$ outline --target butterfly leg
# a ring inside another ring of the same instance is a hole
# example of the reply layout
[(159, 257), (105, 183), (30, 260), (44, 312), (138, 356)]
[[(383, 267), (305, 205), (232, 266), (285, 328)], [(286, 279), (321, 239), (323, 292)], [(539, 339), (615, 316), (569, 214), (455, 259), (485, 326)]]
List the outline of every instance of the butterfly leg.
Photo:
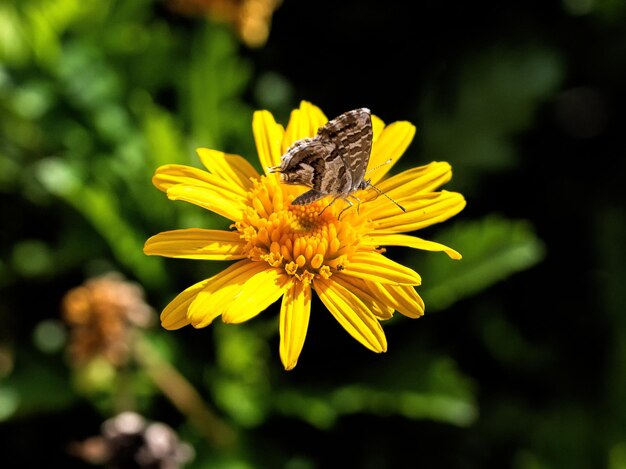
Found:
[(321, 216), (325, 210), (333, 204), (337, 199), (341, 197), (342, 196), (338, 196), (334, 198), (333, 199), (326, 207), (325, 205), (324, 209), (317, 215), (320, 216)]
[(361, 202), (359, 198), (353, 195), (349, 195), (347, 196), (339, 196), (334, 199), (331, 203), (338, 199), (336, 198), (341, 198), (349, 205), (343, 209), (342, 209), (337, 218), (340, 219), (342, 214), (347, 210), (353, 207), (354, 203), (349, 199), (354, 199), (357, 203), (357, 214), (360, 214), (360, 204)]
[(360, 206), (361, 200), (357, 196), (351, 195), (350, 197), (356, 200), (357, 202), (357, 214), (360, 214)]
[[(354, 205), (352, 201), (347, 197), (342, 197), (345, 202), (347, 202), (348, 206), (341, 210), (337, 217), (338, 220), (340, 220), (342, 214), (347, 210), (353, 207)], [(355, 197), (356, 200), (358, 201), (359, 200)], [(358, 211), (358, 206), (357, 208), (357, 213)]]

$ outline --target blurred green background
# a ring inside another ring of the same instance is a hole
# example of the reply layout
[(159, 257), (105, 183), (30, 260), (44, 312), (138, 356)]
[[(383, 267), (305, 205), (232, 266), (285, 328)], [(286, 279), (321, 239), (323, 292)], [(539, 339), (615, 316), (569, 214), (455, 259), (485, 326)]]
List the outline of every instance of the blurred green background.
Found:
[[(408, 467), (549, 469), (626, 468), (626, 213), (624, 198), (626, 128), (620, 119), (626, 107), (626, 2), (619, 0), (543, 0), (418, 2), (221, 0), (1, 0), (0, 5), (0, 359), (0, 467), (91, 467), (70, 448), (100, 432), (100, 423), (126, 408), (168, 425), (194, 450), (185, 467), (309, 469), (331, 467), (387, 468)], [(252, 111), (268, 108), (283, 124), (302, 98), (315, 103), (330, 117), (364, 105), (385, 121), (408, 120), (417, 126), (417, 136), (398, 166), (400, 170), (440, 159), (452, 163), (454, 178), (445, 188), (464, 193), (468, 207), (452, 220), (420, 232), (419, 236), (448, 244), (463, 254), (463, 261), (452, 261), (444, 255), (389, 249), (389, 255), (415, 268), (422, 276), (427, 315), (416, 321), (399, 316), (384, 324), (390, 351), (378, 356), (358, 345), (316, 301), (306, 343), (296, 369), (285, 373), (278, 358), (277, 305), (247, 324), (165, 332), (156, 324), (140, 330), (140, 356), (119, 367), (99, 358), (79, 367), (67, 356), (72, 333), (61, 312), (66, 293), (93, 277), (113, 270), (143, 289), (154, 318), (176, 293), (223, 268), (226, 263), (149, 258), (142, 253), (143, 242), (158, 231), (187, 227), (227, 228), (226, 221), (194, 206), (169, 202), (149, 181), (156, 167), (170, 162), (200, 166), (193, 149), (202, 146), (244, 155), (259, 169), (251, 129)], [(169, 375), (193, 387), (202, 406), (190, 408), (168, 392)], [(205, 429), (204, 410), (219, 420)], [(172, 373), (159, 381), (158, 367)]]

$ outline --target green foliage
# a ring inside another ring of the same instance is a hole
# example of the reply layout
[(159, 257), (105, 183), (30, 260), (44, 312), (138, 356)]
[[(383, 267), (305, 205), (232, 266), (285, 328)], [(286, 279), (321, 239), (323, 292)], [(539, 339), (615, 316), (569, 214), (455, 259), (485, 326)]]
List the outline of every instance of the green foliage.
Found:
[[(385, 417), (396, 415), (413, 420), (431, 420), (456, 426), (466, 427), (471, 425), (477, 417), (477, 409), (474, 401), (472, 386), (449, 359), (442, 357), (428, 357), (431, 359), (425, 369), (420, 369), (420, 376), (409, 374), (405, 369), (403, 382), (393, 386), (393, 379), (381, 380), (366, 384), (351, 384), (330, 389), (318, 389), (315, 393), (302, 389), (286, 389), (275, 396), (275, 406), (279, 413), (299, 418), (320, 429), (331, 429), (342, 416), (362, 413)], [(414, 375), (416, 383), (409, 382)]]
[(259, 328), (254, 329), (217, 324), (214, 331), (216, 351), (216, 361), (217, 369), (213, 372), (207, 374), (206, 380), (207, 386), (211, 391), (217, 404), (232, 420), (245, 427), (251, 427), (260, 425), (268, 418), (270, 401), (272, 394), (271, 384), (267, 379), (271, 354), (268, 348), (266, 335)]
[(481, 220), (456, 222), (438, 232), (436, 241), (452, 247), (464, 256), (460, 261), (451, 261), (432, 255), (415, 254), (413, 262), (416, 268), (423, 273), (427, 280), (423, 294), (430, 311), (443, 310), (462, 298), (470, 297), (517, 272), (525, 270), (541, 261), (545, 253), (545, 247), (541, 240), (535, 235), (529, 223), (523, 220), (508, 220), (494, 214)]
[[(237, 56), (236, 46), (227, 30), (219, 28), (204, 28), (194, 40), (189, 68), (189, 84), (187, 88), (189, 95), (187, 101), (192, 125), (191, 129), (192, 139), (195, 145), (227, 151), (229, 146), (233, 144), (233, 138), (242, 137), (251, 145), (250, 131), (251, 111), (240, 101), (240, 96), (246, 89), (251, 73), (247, 64)], [(243, 154), (252, 154), (252, 147), (238, 144), (236, 149)], [(251, 162), (256, 163), (256, 159), (251, 157)]]
[[(426, 99), (423, 111), (423, 122), (420, 126), (420, 136), (419, 143), (427, 160), (451, 162), (455, 173), (455, 188), (462, 192), (476, 185), (478, 177), (509, 169), (519, 164), (514, 139), (532, 123), (537, 108), (551, 95), (562, 80), (563, 65), (559, 56), (552, 50), (538, 46), (505, 47), (498, 45), (466, 60), (460, 67), (450, 90), (442, 85), (434, 88), (435, 92)], [(446, 92), (447, 99), (441, 99), (439, 94)]]
[[(99, 8), (85, 3), (68, 0), (51, 2), (26, 2), (20, 6), (5, 5), (1, 11), (0, 21), (8, 24), (5, 43), (6, 78), (0, 82), (0, 104), (7, 112), (3, 125), (3, 175), (13, 183), (23, 181), (17, 190), (37, 199), (51, 195), (61, 198), (94, 227), (118, 263), (148, 286), (165, 285), (167, 278), (160, 259), (144, 257), (142, 250), (145, 239), (154, 232), (176, 225), (214, 226), (224, 224), (220, 219), (186, 208), (172, 207), (150, 183), (150, 176), (159, 165), (168, 163), (197, 163), (192, 150), (201, 143), (218, 149), (231, 141), (249, 139), (249, 114), (240, 97), (249, 76), (245, 62), (236, 56), (235, 42), (225, 29), (208, 25), (189, 37), (176, 40), (169, 26), (157, 20), (144, 23), (137, 21), (148, 16), (151, 2), (129, 2), (124, 6), (105, 3)], [(175, 115), (153, 101), (158, 92), (174, 88), (188, 113)], [(180, 74), (164, 75), (161, 70), (151, 70), (159, 63), (179, 64)], [(31, 74), (18, 81), (13, 79), (11, 70), (28, 70), (29, 63), (33, 66)], [(182, 41), (192, 41), (195, 45), (188, 61), (184, 61)], [(185, 128), (198, 135), (188, 140), (184, 135)], [(154, 75), (144, 75), (150, 69)]]
[(16, 353), (17, 358), (15, 371), (7, 378), (0, 381), (0, 421), (12, 419), (27, 418), (46, 413), (61, 412), (68, 409), (76, 401), (76, 394), (68, 385), (69, 371), (59, 367), (57, 361), (58, 355), (45, 355), (35, 350), (22, 347)]

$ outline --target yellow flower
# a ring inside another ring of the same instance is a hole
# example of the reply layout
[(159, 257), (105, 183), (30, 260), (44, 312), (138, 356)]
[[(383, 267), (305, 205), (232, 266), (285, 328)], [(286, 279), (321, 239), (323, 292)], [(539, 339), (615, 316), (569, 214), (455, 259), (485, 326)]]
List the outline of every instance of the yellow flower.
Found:
[[(184, 290), (162, 311), (161, 320), (163, 327), (172, 330), (189, 324), (197, 328), (206, 326), (219, 316), (227, 323), (240, 323), (251, 319), (282, 297), (280, 313), (280, 357), (286, 370), (296, 365), (304, 343), (310, 316), (312, 289), (335, 318), (356, 340), (374, 352), (386, 352), (387, 343), (380, 321), (390, 318), (395, 311), (414, 319), (424, 314), (424, 303), (413, 287), (421, 284), (420, 276), (415, 271), (384, 256), (383, 246), (389, 245), (444, 252), (458, 260), (461, 254), (444, 245), (401, 233), (414, 231), (448, 219), (464, 209), (465, 201), (460, 193), (434, 190), (451, 179), (450, 164), (436, 161), (384, 179), (391, 166), (402, 156), (416, 132), (412, 124), (402, 121), (386, 125), (377, 116), (372, 116), (374, 135), (369, 168), (380, 167), (371, 173), (371, 182), (407, 209), (405, 213), (387, 199), (368, 189), (359, 192), (360, 206), (348, 209), (337, 219), (343, 208), (340, 200), (329, 206), (330, 197), (302, 206), (289, 205), (291, 201), (309, 188), (282, 184), (277, 173), (259, 175), (250, 163), (240, 156), (203, 148), (196, 150), (207, 171), (181, 165), (168, 165), (158, 168), (153, 179), (155, 186), (166, 193), (169, 199), (186, 201), (217, 213), (232, 221), (231, 230), (185, 229), (160, 233), (147, 240), (144, 250), (147, 255), (206, 260), (237, 260), (223, 271)], [(263, 168), (278, 166), (281, 156), (294, 141), (314, 135), (328, 120), (319, 108), (303, 100), (298, 110), (293, 110), (286, 128), (276, 123), (269, 111), (255, 111), (252, 126), (259, 158)]]

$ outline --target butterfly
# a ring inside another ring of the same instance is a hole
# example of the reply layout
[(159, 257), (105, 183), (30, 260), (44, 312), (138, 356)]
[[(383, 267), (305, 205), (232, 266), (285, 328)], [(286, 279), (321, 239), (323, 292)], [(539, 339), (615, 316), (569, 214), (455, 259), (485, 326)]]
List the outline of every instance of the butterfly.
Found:
[(332, 194), (334, 198), (322, 212), (340, 198), (346, 201), (348, 206), (341, 211), (339, 215), (354, 205), (350, 199), (355, 199), (360, 205), (360, 200), (353, 195), (356, 191), (370, 187), (384, 195), (406, 213), (404, 208), (365, 179), (366, 172), (372, 148), (373, 134), (370, 109), (360, 108), (344, 113), (320, 127), (314, 137), (301, 139), (292, 144), (282, 156), (280, 165), (268, 168), (268, 172), (277, 172), (281, 174), (282, 183), (308, 186), (310, 190), (295, 198), (291, 203), (295, 205), (306, 205)]

